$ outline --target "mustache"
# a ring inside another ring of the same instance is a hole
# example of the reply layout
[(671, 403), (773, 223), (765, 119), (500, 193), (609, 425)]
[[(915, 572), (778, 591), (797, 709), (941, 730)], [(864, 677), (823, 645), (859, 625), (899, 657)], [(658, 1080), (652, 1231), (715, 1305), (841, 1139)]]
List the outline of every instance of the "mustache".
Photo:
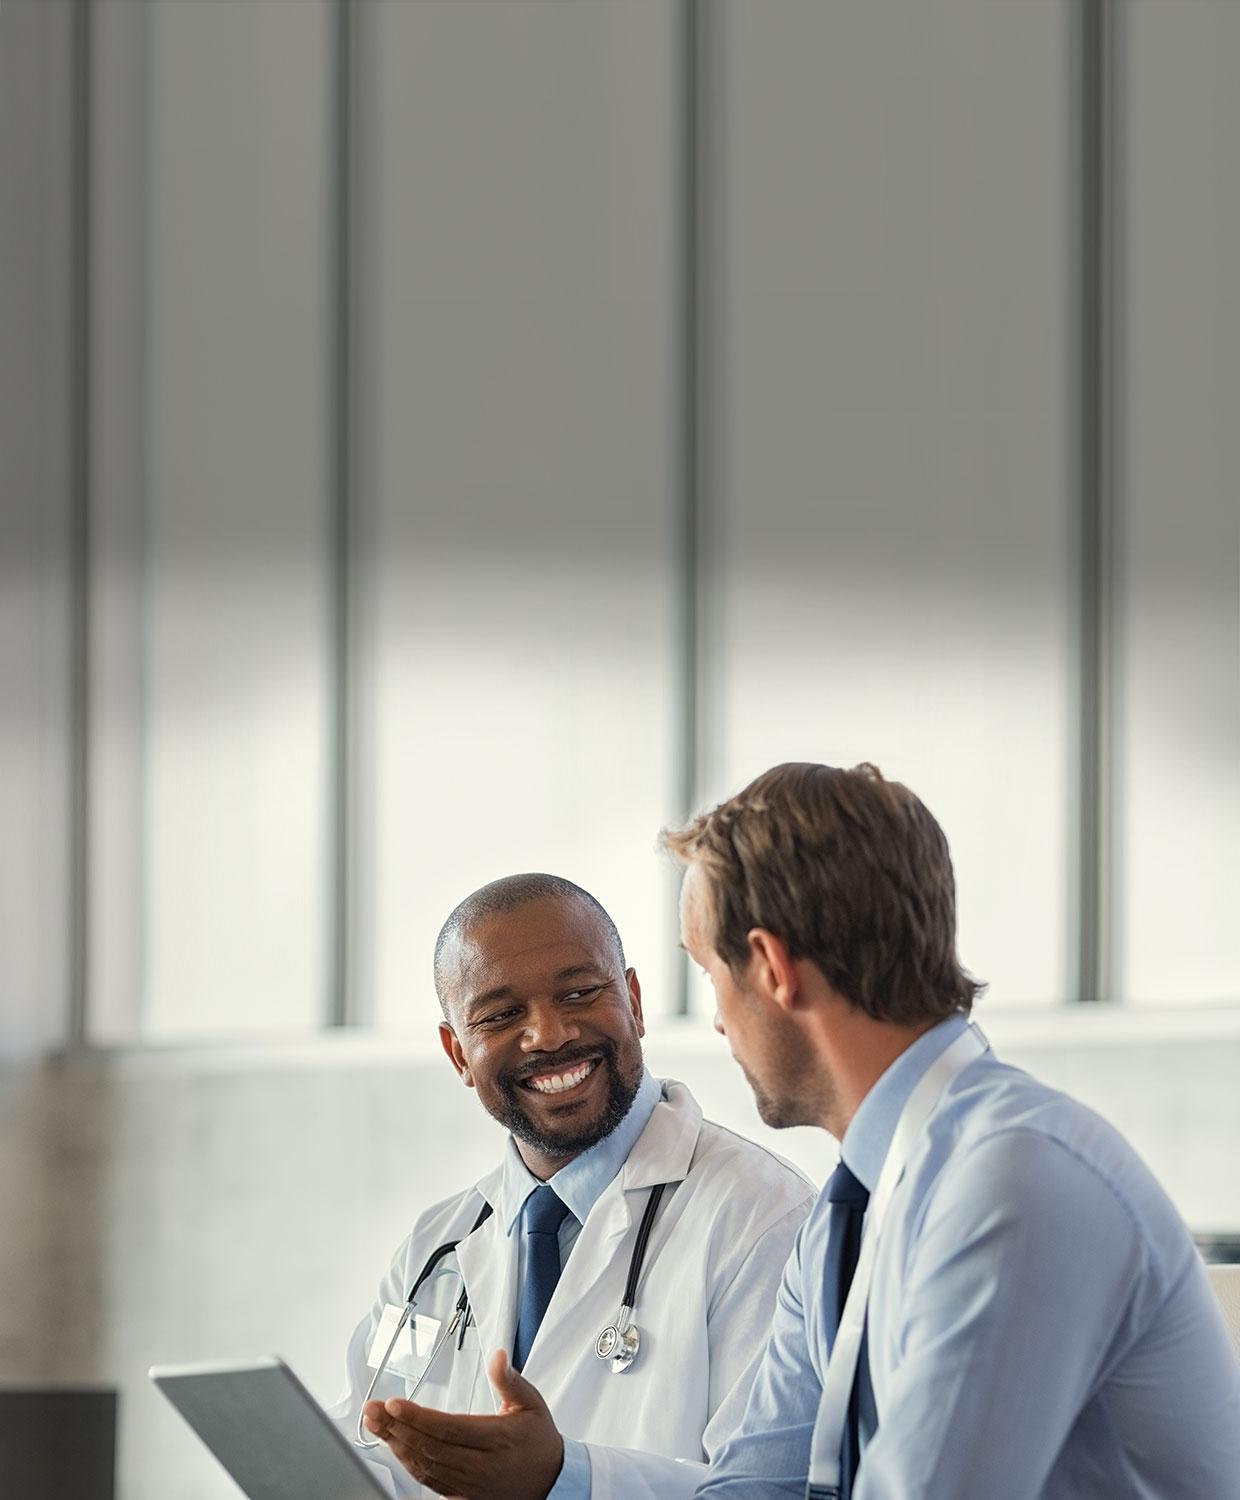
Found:
[(597, 1059), (613, 1064), (617, 1053), (614, 1045), (607, 1043), (597, 1043), (587, 1046), (566, 1047), (555, 1052), (542, 1054), (529, 1060), (519, 1068), (511, 1070), (504, 1075), (503, 1083), (510, 1086), (522, 1083), (534, 1075), (553, 1069), (562, 1070), (579, 1062)]

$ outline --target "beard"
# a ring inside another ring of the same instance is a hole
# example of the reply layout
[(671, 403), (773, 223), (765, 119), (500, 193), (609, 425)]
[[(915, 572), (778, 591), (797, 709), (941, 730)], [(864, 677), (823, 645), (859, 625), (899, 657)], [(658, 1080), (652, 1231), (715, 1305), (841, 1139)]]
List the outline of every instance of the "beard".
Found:
[(520, 1080), (538, 1071), (545, 1071), (550, 1060), (543, 1060), (506, 1074), (497, 1080), (498, 1097), (488, 1109), (494, 1119), (511, 1132), (516, 1139), (547, 1158), (575, 1156), (587, 1150), (612, 1133), (629, 1112), (640, 1085), (643, 1071), (640, 1052), (629, 1077), (622, 1070), (617, 1046), (608, 1039), (587, 1047), (565, 1050), (554, 1055), (554, 1066), (561, 1069), (587, 1058), (598, 1058), (597, 1068), (605, 1070), (606, 1094), (601, 1112), (591, 1121), (578, 1121), (570, 1117), (560, 1127), (534, 1120), (524, 1103), (528, 1095)]
[(799, 1112), (793, 1102), (785, 1098), (780, 1098), (765, 1089), (746, 1069), (742, 1069), (753, 1093), (758, 1115), (767, 1126), (776, 1129), (790, 1128), (805, 1123), (800, 1117)]
[(767, 1078), (778, 1080), (777, 1086), (765, 1082), (756, 1069), (737, 1057), (737, 1061), (752, 1091), (759, 1116), (766, 1125), (778, 1129), (821, 1124), (828, 1102), (835, 1097), (830, 1082), (814, 1064), (797, 1032), (779, 1030), (768, 1039), (760, 1071)]

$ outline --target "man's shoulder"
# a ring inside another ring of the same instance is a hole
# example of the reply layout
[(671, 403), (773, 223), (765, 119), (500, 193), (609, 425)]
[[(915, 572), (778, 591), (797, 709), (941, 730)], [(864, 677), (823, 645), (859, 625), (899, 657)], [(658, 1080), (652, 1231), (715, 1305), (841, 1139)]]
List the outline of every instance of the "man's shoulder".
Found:
[(712, 1190), (733, 1201), (764, 1204), (773, 1219), (802, 1205), (808, 1211), (816, 1196), (817, 1188), (797, 1167), (770, 1149), (714, 1121), (704, 1117), (686, 1181), (692, 1183), (696, 1190)]
[(957, 1161), (966, 1156), (969, 1150), (1002, 1138), (1053, 1156), (1064, 1150), (1104, 1172), (1136, 1158), (1131, 1146), (1113, 1125), (1085, 1103), (1000, 1060), (989, 1057), (983, 1065), (963, 1076), (955, 1096), (931, 1123), (930, 1137), (942, 1136), (941, 1145), (950, 1144)]
[(958, 1095), (932, 1120), (924, 1138), (918, 1176), (927, 1201), (945, 1188), (978, 1203), (1007, 1199), (1019, 1213), (1030, 1217), (1077, 1200), (1083, 1214), (1102, 1197), (1115, 1199), (1137, 1238), (1148, 1245), (1158, 1263), (1180, 1265), (1192, 1239), (1162, 1186), (1124, 1135), (1090, 1106), (997, 1059), (964, 1078)]
[(815, 1189), (807, 1176), (792, 1163), (771, 1149), (730, 1128), (703, 1116), (700, 1140), (693, 1165), (710, 1163), (715, 1168), (731, 1167), (771, 1174), (775, 1179), (793, 1182), (812, 1193)]

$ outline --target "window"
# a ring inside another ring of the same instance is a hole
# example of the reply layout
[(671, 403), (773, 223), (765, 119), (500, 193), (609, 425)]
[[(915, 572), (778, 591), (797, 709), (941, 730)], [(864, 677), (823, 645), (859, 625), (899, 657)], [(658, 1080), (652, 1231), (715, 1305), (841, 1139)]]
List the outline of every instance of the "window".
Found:
[[(55, 588), (5, 592), (5, 644), (37, 709), (9, 789), (20, 865), (69, 925), (77, 1030), (97, 1042), (299, 1032), (338, 1022), (418, 1029), (432, 1017), (430, 947), (446, 911), (475, 885), (516, 869), (546, 868), (581, 881), (613, 910), (655, 1015), (707, 1007), (675, 956), (675, 871), (653, 850), (658, 829), (783, 759), (871, 760), (921, 793), (946, 828), (957, 864), (962, 954), (1000, 1004), (1235, 1002), (1240, 995), (1240, 520), (1234, 498), (1240, 335), (1228, 258), (1240, 215), (1231, 159), (1240, 14), (1232, 4), (996, 5), (985, 0), (848, 5), (519, 0), (153, 6), (4, 12), (49, 100), (6, 89), (6, 159), (24, 165), (13, 223), (18, 361), (5, 463), (33, 480), (13, 543), (48, 566)], [(67, 984), (35, 922), (15, 924), (12, 974)], [(88, 356), (76, 395), (52, 353), (63, 337), (67, 320)], [(19, 414), (49, 413), (42, 438)]]

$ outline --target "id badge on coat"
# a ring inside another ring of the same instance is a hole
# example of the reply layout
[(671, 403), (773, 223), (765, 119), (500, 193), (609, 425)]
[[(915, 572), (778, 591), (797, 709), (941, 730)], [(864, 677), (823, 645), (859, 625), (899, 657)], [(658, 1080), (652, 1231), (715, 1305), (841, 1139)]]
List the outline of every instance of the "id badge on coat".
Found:
[[(387, 1359), (386, 1366), (389, 1371), (408, 1380), (416, 1380), (427, 1367), (436, 1344), (442, 1325), (440, 1320), (425, 1312), (415, 1312), (401, 1331)], [(367, 1353), (367, 1365), (373, 1370), (379, 1369), (405, 1308), (387, 1303)]]

